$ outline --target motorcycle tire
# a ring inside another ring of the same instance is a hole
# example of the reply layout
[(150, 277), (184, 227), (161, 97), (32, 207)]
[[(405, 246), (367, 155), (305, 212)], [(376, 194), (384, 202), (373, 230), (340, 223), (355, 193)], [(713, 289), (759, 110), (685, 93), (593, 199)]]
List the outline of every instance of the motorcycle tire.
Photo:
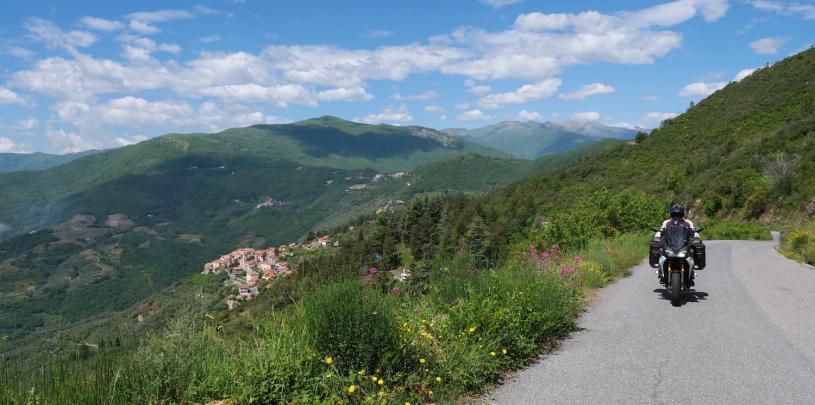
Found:
[(670, 288), (671, 302), (676, 305), (679, 301), (681, 293), (682, 277), (682, 273), (678, 272), (671, 272), (671, 278)]

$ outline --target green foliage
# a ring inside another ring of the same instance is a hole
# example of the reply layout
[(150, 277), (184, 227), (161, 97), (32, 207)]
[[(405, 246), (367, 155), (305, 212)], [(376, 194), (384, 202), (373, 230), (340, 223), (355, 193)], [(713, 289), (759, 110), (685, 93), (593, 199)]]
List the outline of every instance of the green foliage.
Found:
[(815, 265), (815, 232), (808, 230), (797, 230), (785, 235), (783, 242), (783, 252), (788, 256), (794, 259), (803, 261), (810, 264)]
[(637, 232), (645, 230), (660, 223), (664, 215), (667, 200), (651, 197), (640, 191), (626, 190), (616, 193), (612, 193), (605, 189), (584, 195), (572, 209), (556, 214), (543, 232), (543, 239), (550, 244), (559, 244), (568, 248), (583, 248), (592, 239), (602, 236), (613, 236), (623, 233)]
[(772, 240), (772, 236), (765, 226), (755, 222), (750, 222), (730, 220), (725, 220), (709, 223), (705, 228), (701, 235), (706, 239), (733, 240)]
[(63, 164), (91, 154), (97, 153), (100, 151), (86, 151), (83, 152), (59, 155), (55, 155), (42, 153), (0, 153), (0, 173), (5, 172), (39, 170), (43, 170)]
[(360, 369), (369, 370), (379, 369), (385, 364), (393, 364), (403, 361), (404, 355), (399, 345), (399, 340), (394, 300), (373, 288), (365, 289), (358, 281), (347, 281), (320, 288), (304, 299), (304, 316), (303, 321), (312, 338), (312, 342), (317, 352), (325, 356), (333, 357), (339, 370), (345, 373), (355, 372)]

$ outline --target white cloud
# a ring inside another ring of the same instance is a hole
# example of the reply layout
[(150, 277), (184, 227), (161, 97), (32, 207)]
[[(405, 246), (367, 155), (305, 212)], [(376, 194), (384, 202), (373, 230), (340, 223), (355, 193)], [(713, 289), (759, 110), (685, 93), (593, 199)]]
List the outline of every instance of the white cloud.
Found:
[(480, 109), (476, 109), (472, 110), (466, 111), (457, 116), (456, 119), (459, 121), (467, 122), (478, 121), (484, 121), (489, 119), (492, 117), (485, 115)]
[(505, 6), (519, 3), (523, 1), (524, 0), (478, 0), (482, 3), (490, 6), (496, 8), (504, 7)]
[(46, 138), (52, 143), (54, 150), (58, 153), (73, 153), (93, 149), (101, 149), (102, 146), (80, 136), (74, 132), (67, 132), (63, 129), (59, 129), (57, 130), (48, 130), (46, 133)]
[(653, 112), (649, 112), (644, 115), (642, 119), (643, 121), (651, 123), (655, 123), (657, 124), (667, 119), (671, 119), (677, 117), (676, 113)]
[(63, 31), (51, 22), (35, 17), (25, 20), (24, 27), (28, 32), (31, 39), (44, 43), (49, 47), (66, 49), (71, 50), (77, 47), (87, 47), (93, 44), (97, 41), (97, 37), (91, 33), (86, 31), (75, 30), (68, 32)]
[(4, 137), (0, 137), (0, 153), (7, 153), (22, 152), (21, 145), (19, 145), (12, 140), (8, 138)]
[(19, 95), (13, 91), (4, 87), (0, 87), (0, 104), (12, 104), (27, 105), (26, 101)]
[(386, 30), (371, 30), (373, 31), (369, 31), (361, 33), (360, 35), (365, 38), (373, 39), (377, 39), (386, 38), (391, 36), (395, 34), (395, 32), (394, 31)]
[(116, 145), (120, 147), (135, 144), (144, 141), (148, 139), (148, 137), (143, 135), (138, 135), (130, 137), (118, 137), (113, 140)]
[[(287, 107), (288, 103), (312, 106), (317, 106), (317, 97), (310, 89), (298, 84), (291, 84), (268, 86), (253, 84), (243, 84), (239, 85), (226, 85), (214, 86), (203, 89), (200, 94), (235, 102), (269, 102), (281, 107)], [(328, 101), (336, 101), (353, 94), (357, 98), (361, 94), (353, 89), (334, 89), (325, 91), (323, 96)]]
[(362, 119), (362, 122), (371, 124), (386, 123), (408, 123), (413, 121), (413, 118), (410, 114), (406, 105), (403, 104), (397, 108), (386, 108), (382, 113), (376, 114), (371, 114)]
[(156, 34), (162, 31), (160, 29), (152, 25), (146, 23), (139, 20), (131, 20), (128, 25), (130, 29), (139, 33), (147, 35)]
[(34, 52), (22, 47), (16, 46), (7, 46), (2, 49), (2, 53), (10, 55), (22, 59), (28, 59), (34, 56)]
[(122, 23), (118, 21), (114, 20), (110, 20), (88, 16), (86, 16), (79, 21), (88, 28), (101, 31), (109, 32), (119, 30), (124, 27)]
[(465, 85), (470, 93), (481, 96), (489, 93), (492, 91), (492, 87), (488, 85), (478, 84), (472, 79), (465, 79)]
[(586, 84), (576, 91), (571, 93), (564, 93), (559, 95), (559, 98), (563, 100), (585, 100), (585, 98), (596, 95), (608, 94), (613, 93), (616, 91), (612, 86), (600, 83)]
[(369, 101), (375, 98), (363, 88), (357, 85), (356, 87), (348, 88), (343, 87), (331, 89), (319, 92), (318, 97), (320, 101)]
[(437, 113), (444, 113), (445, 111), (446, 110), (442, 107), (437, 105), (429, 105), (424, 107), (424, 111), (426, 112)]
[(126, 15), (126, 17), (129, 21), (128, 26), (131, 30), (147, 35), (160, 33), (162, 31), (152, 24), (178, 19), (185, 19), (195, 17), (192, 13), (182, 10), (159, 10), (161, 11), (149, 12), (137, 12)]
[(811, 20), (815, 20), (815, 5), (808, 4), (804, 4), (797, 2), (788, 2), (759, 0), (755, 0), (750, 2), (754, 7), (760, 10), (767, 11), (786, 16), (797, 16), (804, 19)]
[(214, 34), (212, 35), (211, 35), (199, 38), (199, 41), (203, 43), (210, 43), (219, 41), (223, 38), (218, 34)]
[(742, 70), (735, 76), (734, 81), (739, 82), (753, 73), (758, 69), (754, 68), (747, 68), (749, 69), (744, 69)]
[(679, 95), (686, 98), (692, 98), (701, 96), (705, 97), (725, 87), (728, 84), (725, 82), (696, 82), (688, 85), (683, 88), (679, 91)]
[(15, 124), (16, 126), (24, 130), (29, 131), (38, 127), (39, 123), (38, 119), (34, 118), (28, 118), (30, 119), (26, 119), (18, 120)]
[(486, 108), (496, 108), (506, 104), (523, 104), (549, 97), (556, 93), (561, 83), (560, 79), (548, 79), (532, 84), (524, 85), (512, 92), (500, 93), (488, 95), (479, 100), (479, 105)]
[(409, 95), (403, 96), (398, 93), (398, 92), (392, 95), (392, 99), (399, 101), (424, 101), (433, 99), (438, 98), (438, 94), (434, 91), (425, 91), (425, 92), (418, 94)]
[(192, 13), (184, 10), (177, 10), (165, 9), (167, 10), (162, 10), (150, 12), (137, 12), (129, 14), (126, 17), (130, 20), (136, 20), (148, 23), (164, 22), (176, 19), (185, 19), (194, 17)]
[(541, 121), (543, 120), (541, 115), (536, 112), (529, 112), (525, 110), (522, 110), (517, 114), (516, 119), (520, 121)]
[(776, 37), (769, 37), (757, 40), (750, 43), (750, 47), (758, 54), (776, 54), (779, 52), (779, 48), (783, 46), (788, 40), (788, 39)]
[(572, 114), (570, 119), (573, 121), (584, 122), (589, 122), (598, 121), (602, 116), (597, 112), (589, 111), (591, 112), (577, 112)]

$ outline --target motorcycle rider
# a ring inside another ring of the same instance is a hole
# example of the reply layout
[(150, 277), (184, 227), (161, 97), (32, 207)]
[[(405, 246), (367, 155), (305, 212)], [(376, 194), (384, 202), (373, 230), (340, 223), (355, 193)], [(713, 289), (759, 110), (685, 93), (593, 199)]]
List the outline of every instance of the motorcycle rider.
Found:
[[(660, 230), (656, 232), (654, 238), (661, 238), (662, 232), (675, 220), (684, 221), (685, 226), (690, 230), (695, 229), (693, 222), (685, 218), (685, 208), (680, 204), (673, 204), (669, 209), (669, 213), (670, 219), (665, 220), (660, 228)], [(661, 256), (659, 260), (659, 267), (657, 271), (657, 274), (660, 279), (664, 281), (664, 264), (666, 259), (665, 256)], [(695, 278), (696, 272), (692, 270), (690, 281), (691, 286), (694, 284), (693, 279)], [(690, 262), (690, 268), (693, 269), (693, 260), (690, 256), (687, 260)], [(696, 238), (699, 237), (698, 233), (694, 233), (691, 237)]]

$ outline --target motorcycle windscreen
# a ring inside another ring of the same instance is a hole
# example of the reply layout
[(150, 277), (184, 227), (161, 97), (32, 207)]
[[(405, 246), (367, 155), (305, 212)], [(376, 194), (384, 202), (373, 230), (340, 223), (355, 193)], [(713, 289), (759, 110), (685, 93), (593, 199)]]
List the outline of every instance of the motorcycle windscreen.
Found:
[(676, 252), (682, 249), (685, 245), (687, 240), (689, 241), (690, 231), (683, 221), (673, 221), (667, 226), (665, 231), (662, 236), (667, 248), (668, 248)]

